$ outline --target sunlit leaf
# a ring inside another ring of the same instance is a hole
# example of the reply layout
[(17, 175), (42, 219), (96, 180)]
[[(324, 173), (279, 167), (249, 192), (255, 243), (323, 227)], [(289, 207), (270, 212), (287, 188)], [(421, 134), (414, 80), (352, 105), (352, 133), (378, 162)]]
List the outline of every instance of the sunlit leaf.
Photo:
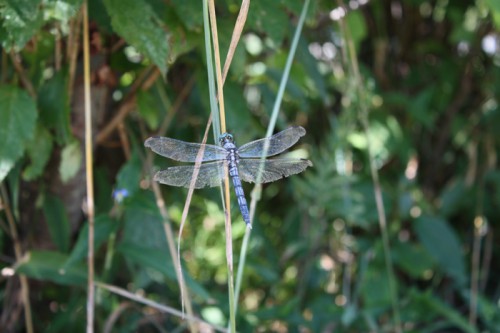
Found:
[(159, 112), (159, 108), (155, 100), (154, 95), (149, 92), (148, 93), (140, 91), (137, 94), (137, 108), (142, 117), (148, 126), (151, 130), (155, 130), (158, 128), (160, 120), (159, 118), (160, 114)]
[(142, 162), (138, 155), (137, 151), (134, 151), (131, 156), (127, 163), (124, 164), (118, 173), (116, 186), (115, 190), (126, 190), (126, 196), (133, 196), (139, 188), (139, 184), (141, 179), (143, 169), (142, 166)]
[(0, 15), (3, 19), (2, 24), (7, 33), (7, 38), (2, 38), (2, 46), (9, 50), (13, 47), (18, 50), (24, 47), (25, 45), (41, 27), (43, 23), (43, 14), (40, 8), (41, 0), (4, 0), (0, 6)]
[(73, 142), (65, 146), (62, 151), (61, 156), (61, 162), (59, 168), (60, 175), (63, 182), (66, 182), (75, 176), (76, 174), (82, 166), (82, 155), (81, 146), (79, 142), (75, 140)]
[(346, 21), (352, 40), (355, 44), (358, 51), (359, 51), (359, 45), (364, 38), (366, 37), (367, 33), (367, 29), (365, 20), (361, 11), (349, 11), (346, 17)]
[(485, 0), (484, 2), (488, 8), (489, 8), (494, 20), (495, 24), (497, 28), (500, 28), (500, 2), (496, 0)]
[[(157, 14), (153, 10), (149, 3), (143, 0), (104, 0), (107, 11), (111, 18), (111, 23), (116, 32), (131, 45), (135, 47), (140, 52), (144, 53), (159, 68), (164, 76), (167, 70), (166, 62), (168, 55), (168, 37), (167, 33), (160, 25), (160, 19)], [(187, 5), (192, 2), (185, 2), (182, 4)]]
[(37, 117), (36, 106), (32, 98), (24, 91), (14, 86), (5, 85), (0, 88), (0, 104), (2, 109), (0, 113), (0, 183), (14, 165), (14, 164), (23, 154), (25, 146), (33, 137), (35, 129), (35, 121)]

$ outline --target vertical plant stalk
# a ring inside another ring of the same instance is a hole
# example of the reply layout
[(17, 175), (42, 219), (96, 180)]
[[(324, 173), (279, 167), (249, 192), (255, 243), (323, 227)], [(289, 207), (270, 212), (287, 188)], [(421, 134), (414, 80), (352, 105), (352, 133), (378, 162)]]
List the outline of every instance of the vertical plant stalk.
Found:
[(90, 83), (90, 60), (89, 31), (87, 5), (87, 0), (82, 4), (83, 22), (83, 41), (84, 63), (84, 92), (85, 114), (85, 150), (87, 201), (88, 231), (88, 253), (87, 264), (88, 268), (87, 295), (87, 327), (86, 329), (87, 333), (93, 333), (94, 329), (94, 310), (95, 304), (94, 269), (94, 224), (95, 220), (94, 203), (93, 172), (93, 163), (92, 128), (91, 100)]
[(342, 33), (345, 37), (350, 68), (350, 71), (355, 79), (357, 90), (357, 94), (359, 101), (360, 111), (359, 116), (362, 127), (366, 137), (371, 177), (374, 185), (374, 195), (376, 204), (378, 219), (382, 237), (384, 256), (391, 300), (393, 310), (394, 322), (394, 329), (396, 333), (402, 332), (402, 328), (401, 323), (399, 307), (397, 297), (397, 286), (393, 266), (392, 258), (390, 252), (390, 246), (385, 209), (383, 203), (382, 191), (377, 168), (375, 164), (371, 134), (369, 126), (368, 115), (369, 111), (366, 102), (364, 87), (357, 61), (355, 48), (344, 20), (340, 18), (339, 25)]
[[(230, 332), (236, 332), (234, 294), (234, 286), (232, 236), (232, 229), (230, 211), (230, 189), (227, 165), (224, 171), (225, 173), (224, 190), (225, 226), (226, 250), (226, 258), (228, 270), (228, 286), (229, 300), (230, 322)], [(222, 133), (226, 133), (225, 111), (223, 89), (223, 83), (221, 69), (220, 55), (218, 39), (217, 26), (214, 0), (208, 0), (208, 6), (210, 18), (210, 26), (212, 34), (213, 48), (213, 52), (215, 59), (215, 71), (217, 83), (217, 94), (219, 110), (220, 128)]]
[(71, 19), (70, 28), (67, 43), (67, 58), (69, 59), (68, 82), (68, 100), (71, 104), (73, 93), (73, 87), (77, 64), (79, 44), (79, 37), (80, 33), (82, 16), (83, 12), (79, 12), (75, 17)]
[[(175, 243), (172, 229), (169, 220), (164, 200), (158, 183), (154, 181), (151, 184), (156, 199), (156, 203), (162, 217), (164, 230), (166, 236), (170, 254), (174, 265), (176, 268), (176, 275), (181, 293), (181, 299), (183, 311), (185, 306), (188, 317), (192, 317), (193, 313), (191, 301), (189, 297), (189, 294), (185, 285), (185, 281), (182, 274), (180, 257), (175, 255), (175, 249), (174, 245)], [(195, 333), (198, 332), (197, 328), (192, 321), (189, 321), (190, 331)]]
[(480, 257), (481, 243), (483, 235), (483, 230), (485, 227), (485, 222), (483, 217), (478, 215), (474, 220), (474, 235), (472, 252), (471, 261), (471, 289), (470, 293), (469, 316), (469, 323), (471, 326), (475, 326), (477, 319), (477, 303), (478, 297), (479, 279), (480, 261)]
[[(279, 113), (289, 75), (298, 44), (305, 20), (306, 15), (309, 7), (310, 0), (305, 0), (294, 35), (283, 73), (278, 91), (273, 108), (271, 118), (266, 133), (266, 137), (270, 137), (273, 133)], [(239, 297), (243, 272), (245, 266), (246, 256), (248, 248), (250, 233), (251, 229), (247, 228), (243, 241), (240, 253), (240, 258), (236, 278), (236, 283), (235, 302), (237, 305)], [(262, 177), (263, 163), (269, 147), (268, 142), (266, 142), (261, 158), (261, 162), (255, 186), (251, 194), (250, 211), (250, 220), (252, 224), (257, 203), (260, 199), (262, 186), (259, 183)]]
[[(22, 258), (22, 249), (15, 223), (14, 217), (11, 210), (7, 192), (3, 183), (0, 185), (2, 198), (9, 227), (10, 235), (12, 239), (14, 246), (14, 251), (17, 262), (20, 262)], [(29, 286), (27, 277), (21, 274), (19, 275), (21, 290), (21, 296), (23, 304), (25, 316), (25, 320), (26, 330), (27, 333), (34, 333), (31, 307), (29, 297)]]
[(224, 83), (235, 51), (238, 43), (240, 39), (242, 31), (246, 21), (248, 15), (250, 0), (243, 0), (240, 9), (234, 29), (232, 35), (230, 44), (226, 58), (223, 70), (222, 77), (222, 82)]
[[(208, 134), (211, 124), (211, 118), (208, 119), (201, 147), (198, 152), (196, 157), (194, 169), (185, 203), (184, 205), (178, 237), (177, 248), (177, 260), (174, 264), (176, 268), (176, 272), (180, 285), (182, 304), (182, 310), (184, 313), (184, 306), (186, 303), (187, 310), (189, 315), (192, 315), (191, 305), (184, 279), (182, 269), (182, 265), (180, 251), (181, 238), (183, 230), (188, 214), (190, 205), (194, 191), (196, 182), (199, 172), (202, 159), (205, 149), (204, 145), (207, 140)], [(172, 246), (171, 251), (173, 250), (173, 238), (169, 222), (168, 224), (167, 237), (169, 241), (169, 247)], [(191, 332), (197, 332), (197, 327), (191, 327)], [(159, 185), (155, 182), (155, 186), (159, 189)], [(174, 257), (173, 252), (172, 253), (172, 257)], [(172, 241), (170, 241), (171, 237)]]
[(59, 72), (61, 68), (62, 58), (62, 43), (60, 25), (56, 23), (55, 30), (55, 56), (54, 54), (55, 62), (55, 68), (56, 72)]

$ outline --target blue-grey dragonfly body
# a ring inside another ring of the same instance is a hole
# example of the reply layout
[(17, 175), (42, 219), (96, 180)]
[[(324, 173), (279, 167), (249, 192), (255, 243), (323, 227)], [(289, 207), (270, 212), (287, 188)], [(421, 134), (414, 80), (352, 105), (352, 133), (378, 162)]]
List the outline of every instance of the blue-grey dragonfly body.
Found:
[[(252, 183), (268, 183), (301, 172), (313, 164), (309, 161), (304, 159), (266, 159), (261, 161), (262, 154), (265, 146), (268, 145), (267, 157), (279, 154), (291, 147), (306, 133), (305, 129), (295, 125), (268, 138), (252, 141), (238, 148), (234, 145), (233, 135), (225, 133), (220, 136), (220, 146), (205, 144), (191, 143), (164, 137), (152, 137), (146, 140), (145, 145), (158, 154), (180, 162), (195, 162), (200, 149), (204, 150), (200, 162), (209, 162), (200, 164), (194, 187), (198, 188), (219, 186), (226, 175), (223, 168), (227, 167), (231, 177), (242, 216), (247, 225), (251, 226), (249, 211), (243, 190), (241, 180)], [(195, 164), (170, 167), (155, 174), (154, 180), (167, 185), (184, 187), (189, 188), (195, 168)], [(261, 163), (262, 167), (261, 179), (257, 179)]]

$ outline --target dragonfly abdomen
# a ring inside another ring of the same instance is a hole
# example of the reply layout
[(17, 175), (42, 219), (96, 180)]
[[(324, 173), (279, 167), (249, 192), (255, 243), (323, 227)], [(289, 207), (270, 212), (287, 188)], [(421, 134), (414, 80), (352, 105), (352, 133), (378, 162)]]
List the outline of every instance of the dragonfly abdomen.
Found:
[(231, 161), (229, 164), (229, 175), (231, 176), (236, 196), (242, 216), (247, 226), (251, 227), (250, 216), (246, 200), (242, 186), (241, 181), (238, 174), (238, 170), (235, 162)]

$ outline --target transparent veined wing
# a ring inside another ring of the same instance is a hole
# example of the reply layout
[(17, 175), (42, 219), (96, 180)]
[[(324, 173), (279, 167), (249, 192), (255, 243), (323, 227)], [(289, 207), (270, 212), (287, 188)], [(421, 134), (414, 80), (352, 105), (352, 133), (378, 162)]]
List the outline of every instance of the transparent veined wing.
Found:
[[(195, 167), (195, 165), (186, 165), (184, 166), (178, 166), (170, 167), (164, 170), (157, 172), (154, 177), (154, 180), (167, 185), (189, 188)], [(219, 186), (225, 174), (224, 171), (224, 160), (220, 161), (212, 162), (201, 164), (196, 182), (194, 188), (214, 187)]]
[[(309, 160), (301, 159), (270, 159), (265, 161), (264, 159), (262, 175), (259, 183), (265, 183), (272, 182), (285, 177), (299, 173), (303, 171), (312, 164)], [(246, 159), (244, 160), (240, 160), (238, 166), (239, 175), (242, 180), (246, 182), (256, 183), (261, 161), (260, 159)]]
[(145, 141), (145, 147), (148, 147), (156, 153), (165, 157), (182, 162), (195, 162), (197, 154), (202, 146), (205, 148), (202, 160), (200, 161), (213, 161), (226, 158), (227, 152), (224, 148), (214, 145), (206, 144), (204, 145), (196, 143), (190, 143), (166, 137), (151, 137)]
[(271, 156), (276, 155), (286, 150), (295, 144), (306, 132), (304, 128), (300, 126), (294, 126), (280, 132), (268, 138), (261, 139), (250, 142), (239, 147), (238, 152), (239, 156), (243, 158), (258, 158), (262, 156), (262, 152), (266, 143), (269, 142), (269, 149), (266, 156)]

